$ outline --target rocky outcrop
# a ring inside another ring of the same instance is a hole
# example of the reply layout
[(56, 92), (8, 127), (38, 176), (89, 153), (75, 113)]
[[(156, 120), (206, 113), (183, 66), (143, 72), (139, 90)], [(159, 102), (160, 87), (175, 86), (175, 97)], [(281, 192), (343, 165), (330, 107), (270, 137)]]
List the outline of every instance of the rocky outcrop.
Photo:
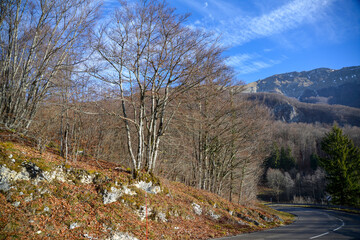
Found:
[[(133, 196), (138, 194), (132, 188), (136, 188), (144, 191), (149, 194), (157, 194), (161, 192), (161, 188), (150, 181), (151, 182), (139, 181), (129, 185), (123, 185), (116, 182), (111, 182), (111, 179), (107, 178), (96, 172), (91, 174), (84, 170), (78, 169), (63, 165), (57, 166), (46, 172), (35, 163), (30, 161), (24, 161), (19, 165), (19, 161), (15, 167), (16, 160), (10, 162), (10, 166), (5, 165), (7, 164), (0, 165), (0, 189), (10, 202), (13, 194), (12, 189), (18, 189), (18, 181), (26, 181), (28, 186), (37, 186), (39, 182), (44, 181), (50, 182), (54, 181), (65, 182), (72, 184), (95, 184), (99, 186), (99, 191), (98, 193), (102, 195), (104, 205), (118, 201), (122, 196), (126, 195)], [(163, 222), (167, 222), (166, 214), (162, 212), (154, 212), (150, 207), (143, 206), (142, 205), (138, 211), (138, 215), (142, 221), (148, 216), (151, 216), (155, 220)], [(131, 240), (136, 240), (138, 239), (127, 233), (116, 232), (112, 232), (108, 240), (118, 240), (122, 239)], [(25, 202), (33, 201), (34, 199), (41, 198), (41, 195), (49, 192), (49, 189), (38, 188), (37, 191), (32, 192), (25, 200)], [(75, 222), (69, 223), (69, 231), (80, 227), (81, 223)], [(18, 201), (14, 201), (10, 204), (15, 207), (19, 207), (21, 203)], [(113, 185), (108, 189), (104, 188), (104, 184), (108, 184)], [(43, 212), (50, 212), (49, 207), (44, 207)], [(86, 234), (85, 238), (92, 239), (96, 239), (87, 234)], [(21, 191), (19, 195), (23, 194)]]
[[(86, 162), (64, 164), (62, 159), (57, 159), (48, 155), (35, 155), (32, 149), (7, 142), (0, 142), (0, 199), (4, 214), (0, 220), (0, 225), (5, 227), (0, 231), (0, 235), (4, 234), (18, 236), (22, 239), (43, 239), (47, 238), (56, 239), (123, 239), (134, 240), (142, 238), (146, 225), (145, 221), (150, 222), (149, 235), (153, 239), (161, 239), (165, 237), (186, 239), (199, 233), (199, 228), (202, 235), (197, 239), (206, 239), (210, 236), (224, 236), (223, 231), (233, 231), (241, 225), (241, 231), (230, 232), (234, 234), (245, 231), (252, 231), (280, 224), (273, 215), (263, 210), (257, 210), (231, 203), (207, 192), (203, 192), (175, 183), (164, 181), (149, 173), (141, 172), (136, 180), (125, 168), (117, 169), (118, 165), (103, 162), (107, 169), (94, 168), (95, 161), (90, 164)], [(244, 212), (247, 219), (240, 219), (237, 215)], [(222, 226), (221, 230), (210, 228), (214, 225)], [(264, 217), (258, 217), (261, 212)], [(31, 155), (25, 152), (31, 151)]]
[(113, 232), (110, 237), (105, 240), (138, 240), (137, 238), (132, 236), (128, 233), (114, 232)]
[(299, 121), (300, 117), (299, 116), (299, 112), (296, 107), (292, 105), (288, 102), (285, 102), (283, 103), (280, 102), (273, 107), (273, 112), (275, 116), (277, 116), (278, 119), (283, 121), (286, 122), (295, 122)]
[(202, 210), (201, 206), (195, 203), (192, 203), (193, 211), (196, 213), (194, 214), (201, 215), (202, 214)]
[(106, 204), (112, 203), (117, 201), (123, 194), (123, 190), (115, 187), (111, 187), (110, 190), (106, 190), (106, 188), (103, 193), (103, 203)]
[(140, 181), (136, 183), (135, 182), (134, 186), (145, 191), (146, 192), (152, 194), (156, 194), (160, 192), (161, 190), (160, 186), (156, 186), (151, 182)]
[(6, 165), (2, 165), (0, 168), (0, 190), (1, 190), (5, 192), (9, 191), (11, 187), (11, 183), (14, 181), (23, 180), (29, 180), (30, 178), (30, 176), (24, 167), (20, 172), (17, 172), (6, 167)]

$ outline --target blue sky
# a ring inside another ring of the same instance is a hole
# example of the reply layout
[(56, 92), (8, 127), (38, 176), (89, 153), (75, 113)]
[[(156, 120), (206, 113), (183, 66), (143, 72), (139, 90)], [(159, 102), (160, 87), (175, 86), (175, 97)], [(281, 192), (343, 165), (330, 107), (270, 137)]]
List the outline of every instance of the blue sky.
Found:
[[(360, 65), (360, 0), (166, 0), (170, 7), (175, 7), (177, 13), (190, 13), (191, 15), (187, 24), (193, 27), (213, 32), (215, 36), (220, 36), (221, 44), (227, 48), (225, 54), (228, 64), (234, 68), (237, 80), (248, 83), (277, 74), (295, 71), (304, 71), (322, 67), (337, 69), (344, 67)], [(120, 6), (118, 0), (103, 0), (108, 11)]]
[(247, 83), (268, 77), (275, 74), (296, 71), (302, 71), (322, 67), (337, 69), (348, 66), (360, 65), (360, 0), (355, 0), (168, 0), (169, 5), (176, 8), (178, 13), (192, 13), (188, 25), (210, 31), (217, 35), (221, 36), (221, 43), (229, 49), (224, 53), (228, 58), (228, 64), (235, 68), (237, 79)]

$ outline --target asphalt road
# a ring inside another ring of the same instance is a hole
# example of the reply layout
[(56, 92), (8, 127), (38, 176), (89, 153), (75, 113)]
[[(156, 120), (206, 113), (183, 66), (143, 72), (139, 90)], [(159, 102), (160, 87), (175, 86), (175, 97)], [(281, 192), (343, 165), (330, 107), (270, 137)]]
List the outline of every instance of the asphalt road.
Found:
[(297, 216), (295, 222), (292, 224), (268, 230), (247, 234), (243, 234), (238, 236), (215, 239), (218, 240), (224, 240), (261, 239), (284, 239), (288, 240), (299, 239), (317, 239), (315, 240), (330, 239), (338, 240), (347, 239), (360, 239), (360, 215), (347, 213), (339, 211), (311, 208), (294, 207), (276, 206), (277, 207), (271, 206), (274, 208), (281, 211), (289, 212)]

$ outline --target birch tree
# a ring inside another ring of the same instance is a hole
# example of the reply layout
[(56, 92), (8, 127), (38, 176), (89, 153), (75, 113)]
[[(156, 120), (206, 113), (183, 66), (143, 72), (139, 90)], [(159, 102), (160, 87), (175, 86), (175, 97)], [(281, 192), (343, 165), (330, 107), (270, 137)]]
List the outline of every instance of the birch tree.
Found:
[(128, 4), (121, 0), (121, 8), (116, 11), (110, 21), (97, 33), (97, 43), (94, 47), (99, 58), (91, 69), (91, 74), (116, 88), (121, 111), (109, 113), (123, 120), (125, 127), (128, 150), (132, 168), (134, 173), (143, 168), (150, 172), (154, 170), (158, 156), (160, 143), (177, 107), (171, 105), (173, 101), (184, 92), (196, 85), (219, 74), (226, 68), (221, 57), (222, 50), (212, 36), (185, 26), (187, 16), (177, 14), (162, 1), (143, 1)]

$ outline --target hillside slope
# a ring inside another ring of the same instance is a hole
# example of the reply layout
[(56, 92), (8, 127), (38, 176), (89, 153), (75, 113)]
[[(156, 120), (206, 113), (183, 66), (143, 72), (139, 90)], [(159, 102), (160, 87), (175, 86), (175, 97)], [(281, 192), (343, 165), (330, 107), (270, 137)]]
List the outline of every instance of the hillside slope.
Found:
[(268, 107), (274, 117), (275, 120), (280, 120), (288, 123), (292, 122), (315, 123), (317, 122), (331, 125), (335, 122), (342, 126), (347, 125), (356, 126), (360, 126), (360, 109), (339, 105), (315, 104), (299, 102), (298, 100), (274, 93), (244, 93), (242, 96), (249, 100), (255, 101)]
[(360, 66), (355, 66), (353, 67), (347, 67), (337, 70), (326, 68), (320, 68), (309, 71), (296, 72), (292, 72), (281, 74), (277, 74), (264, 79), (253, 82), (245, 86), (245, 93), (257, 93), (261, 92), (274, 93), (278, 93), (288, 97), (296, 98), (302, 102), (313, 103), (342, 104), (347, 106), (360, 108)]
[(281, 225), (291, 221), (291, 216), (276, 211), (259, 204), (247, 207), (231, 203), (211, 193), (195, 189), (176, 182), (172, 182), (144, 173), (136, 180), (132, 179), (129, 171), (118, 165), (112, 163), (85, 158), (76, 162), (65, 163), (63, 159), (56, 154), (56, 149), (50, 149), (42, 154), (35, 149), (30, 141), (7, 132), (0, 131), (0, 239), (139, 239), (159, 239), (206, 239), (260, 230)]

